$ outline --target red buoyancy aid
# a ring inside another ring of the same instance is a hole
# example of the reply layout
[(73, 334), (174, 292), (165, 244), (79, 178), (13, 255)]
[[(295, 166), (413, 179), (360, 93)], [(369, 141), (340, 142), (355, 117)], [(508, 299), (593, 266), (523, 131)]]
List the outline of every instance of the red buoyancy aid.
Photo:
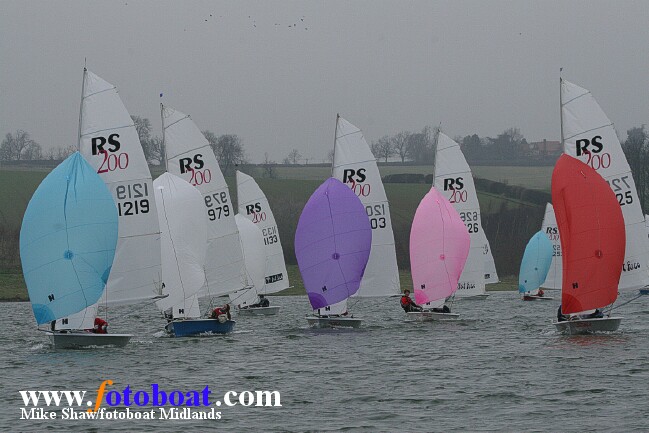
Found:
[(411, 298), (405, 295), (403, 295), (400, 300), (402, 307), (404, 307), (412, 304), (413, 302)]
[(93, 333), (103, 334), (107, 334), (107, 329), (108, 323), (104, 320), (98, 317), (96, 317), (94, 321), (94, 324)]

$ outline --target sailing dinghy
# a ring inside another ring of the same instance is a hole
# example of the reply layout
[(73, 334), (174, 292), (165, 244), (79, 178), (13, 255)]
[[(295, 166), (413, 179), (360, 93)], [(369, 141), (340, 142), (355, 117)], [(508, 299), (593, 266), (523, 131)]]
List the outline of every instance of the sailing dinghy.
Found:
[(620, 206), (615, 194), (604, 179), (591, 167), (572, 157), (565, 154), (558, 159), (552, 175), (552, 198), (561, 240), (563, 268), (562, 301), (558, 314), (558, 321), (554, 323), (558, 331), (570, 334), (617, 330), (623, 318), (592, 314), (592, 310), (602, 309), (610, 305), (616, 300), (625, 251), (626, 238), (624, 220)]
[[(254, 305), (260, 302), (258, 295), (266, 295), (279, 292), (289, 287), (289, 283), (280, 236), (276, 221), (266, 196), (252, 177), (237, 170), (236, 174), (237, 188), (238, 214), (248, 219), (262, 232), (262, 244), (260, 248), (264, 251), (266, 259), (264, 274), (260, 284), (254, 290), (256, 297), (244, 300), (244, 305)], [(238, 310), (239, 315), (275, 315), (280, 311), (280, 306), (270, 306), (268, 307), (250, 307)], [(242, 240), (242, 245), (244, 249), (244, 257), (246, 254), (245, 249), (246, 243)], [(246, 268), (248, 268), (248, 261), (246, 257)]]
[(264, 237), (259, 227), (250, 220), (238, 213), (235, 217), (241, 241), (247, 273), (250, 278), (246, 285), (250, 287), (233, 293), (229, 295), (231, 303), (237, 305), (239, 315), (257, 315), (261, 316), (276, 315), (281, 308), (278, 306), (271, 306), (263, 307), (258, 305), (261, 301), (259, 295), (264, 294), (267, 264), (267, 259), (266, 250), (264, 247)]
[(544, 281), (540, 287), (553, 290), (561, 290), (562, 284), (562, 260), (560, 236), (553, 207), (551, 203), (547, 203), (541, 229), (545, 234), (552, 245), (552, 259), (549, 271)]
[[(399, 271), (397, 265), (394, 236), (392, 227), (389, 203), (384, 188), (376, 160), (360, 129), (337, 114), (332, 169), (332, 176), (348, 186), (360, 200), (364, 206), (372, 229), (372, 244), (369, 260), (358, 291), (353, 297), (368, 298), (398, 296), (400, 290)], [(343, 302), (339, 305), (330, 306), (330, 310), (345, 311), (347, 303)]]
[[(456, 209), (465, 225), (471, 240), (471, 245), (468, 257), (458, 283), (458, 289), (454, 296), (459, 298), (475, 300), (487, 299), (488, 295), (485, 288), (486, 278), (485, 266), (487, 259), (484, 254), (485, 246), (489, 244), (484, 234), (481, 222), (480, 207), (471, 170), (460, 148), (459, 144), (438, 130), (434, 172), (434, 186)], [(491, 269), (489, 275), (491, 279)]]
[(553, 255), (553, 246), (545, 233), (542, 229), (532, 237), (526, 246), (521, 263), (519, 275), (519, 292), (525, 301), (542, 300), (553, 300), (553, 297), (546, 296), (539, 291), (539, 287), (545, 280), (551, 266)]
[(310, 302), (315, 314), (306, 317), (310, 326), (318, 328), (333, 327), (360, 327), (361, 319), (351, 316), (345, 311), (340, 314), (325, 313), (325, 308), (345, 301), (358, 291), (369, 259), (372, 240), (372, 229), (364, 206), (351, 189), (335, 178), (328, 178), (310, 197), (300, 216), (295, 235), (295, 252), (299, 267)]
[(441, 193), (433, 186), (420, 203), (415, 213), (410, 234), (410, 256), (413, 284), (416, 304), (427, 307), (421, 312), (408, 312), (407, 317), (425, 321), (440, 320), (458, 320), (459, 314), (448, 312), (443, 312), (442, 308), (447, 298), (451, 297), (458, 289), (458, 281), (466, 263), (470, 248), (470, 237), (465, 225), (457, 211)]
[(55, 321), (83, 310), (97, 303), (102, 295), (110, 275), (118, 239), (118, 212), (110, 192), (102, 180), (84, 158), (77, 152), (70, 156), (49, 173), (36, 190), (29, 203), (23, 219), (20, 235), (20, 254), (25, 280), (37, 325), (49, 324), (51, 329), (45, 331), (56, 349), (95, 346), (125, 346), (132, 336), (125, 334), (99, 334), (91, 332), (92, 324), (88, 330), (55, 330)]

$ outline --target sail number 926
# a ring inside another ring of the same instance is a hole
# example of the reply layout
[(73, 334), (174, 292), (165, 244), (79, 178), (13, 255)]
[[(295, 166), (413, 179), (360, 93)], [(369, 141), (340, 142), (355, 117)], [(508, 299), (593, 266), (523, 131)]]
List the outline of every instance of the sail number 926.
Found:
[(478, 212), (474, 211), (470, 211), (468, 212), (459, 212), (461, 218), (468, 230), (468, 233), (479, 233), (479, 216)]
[(225, 191), (215, 193), (211, 194), (204, 197), (205, 204), (208, 209), (207, 211), (208, 217), (210, 221), (214, 221), (221, 218), (230, 216), (230, 206), (226, 203), (228, 203), (228, 199), (227, 195)]
[(148, 187), (147, 183), (141, 183), (137, 183), (122, 185), (118, 185), (116, 189), (117, 204), (119, 216), (130, 216), (138, 214), (147, 214), (150, 210)]

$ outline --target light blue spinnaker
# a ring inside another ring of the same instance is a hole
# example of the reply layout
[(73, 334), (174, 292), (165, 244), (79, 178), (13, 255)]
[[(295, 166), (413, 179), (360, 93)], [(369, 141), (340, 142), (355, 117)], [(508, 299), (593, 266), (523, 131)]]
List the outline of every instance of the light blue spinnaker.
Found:
[(23, 271), (36, 321), (40, 325), (77, 312), (97, 302), (101, 296), (110, 273), (118, 237), (118, 219), (117, 210), (111, 194), (102, 179), (77, 151), (61, 163), (43, 180), (30, 200), (23, 219), (20, 235), (20, 252)]
[(527, 245), (522, 259), (519, 276), (519, 292), (522, 293), (538, 289), (540, 285), (544, 282), (549, 270), (552, 261), (553, 247), (547, 236), (543, 231), (538, 231), (530, 240)]

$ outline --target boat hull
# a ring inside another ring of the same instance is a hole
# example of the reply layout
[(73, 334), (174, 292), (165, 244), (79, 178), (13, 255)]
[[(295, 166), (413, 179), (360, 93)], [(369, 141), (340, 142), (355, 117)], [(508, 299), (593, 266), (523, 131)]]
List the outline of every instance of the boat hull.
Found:
[(459, 314), (455, 313), (447, 313), (428, 311), (423, 311), (419, 312), (408, 312), (406, 317), (420, 321), (455, 321), (459, 319)]
[(56, 349), (71, 349), (91, 347), (100, 347), (104, 346), (123, 347), (127, 345), (133, 335), (129, 334), (97, 334), (83, 331), (73, 332), (48, 332), (46, 334)]
[(558, 331), (570, 335), (587, 334), (601, 332), (612, 332), (618, 329), (622, 319), (622, 317), (606, 317), (604, 318), (598, 318), (576, 319), (559, 322), (553, 322)]
[(644, 289), (640, 289), (639, 292), (640, 295), (649, 295), (649, 288), (642, 288)]
[(308, 323), (310, 327), (315, 328), (360, 328), (362, 321), (362, 319), (351, 317), (328, 317), (310, 316), (306, 317)]
[(185, 320), (176, 320), (169, 323), (165, 326), (165, 330), (174, 337), (179, 337), (203, 335), (216, 334), (226, 334), (232, 332), (236, 322), (232, 320), (228, 320), (222, 323), (216, 319), (189, 319)]
[(264, 316), (277, 315), (281, 307), (279, 306), (274, 306), (270, 307), (261, 307), (241, 309), (238, 310), (238, 315), (245, 316)]
[(484, 293), (482, 294), (475, 295), (471, 296), (461, 297), (456, 297), (456, 299), (463, 300), (483, 300), (487, 299), (490, 295), (488, 293)]
[(523, 298), (524, 301), (546, 300), (554, 300), (554, 298), (553, 297), (543, 296), (529, 295), (525, 295)]

